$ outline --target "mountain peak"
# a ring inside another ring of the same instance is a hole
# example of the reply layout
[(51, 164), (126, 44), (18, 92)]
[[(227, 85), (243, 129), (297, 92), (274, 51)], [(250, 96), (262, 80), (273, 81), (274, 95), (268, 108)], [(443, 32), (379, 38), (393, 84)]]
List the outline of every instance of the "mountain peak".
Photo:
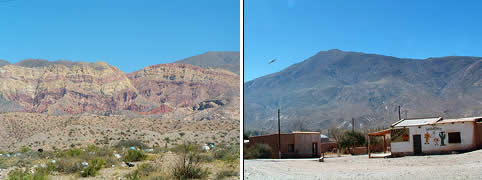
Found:
[(0, 67), (6, 65), (10, 64), (8, 61), (2, 60), (0, 58)]
[(203, 68), (215, 68), (224, 69), (232, 72), (239, 75), (239, 71), (240, 57), (239, 51), (208, 51), (208, 52), (195, 56), (190, 57), (185, 59), (174, 62), (174, 63), (189, 64), (199, 66)]
[(326, 52), (344, 52), (344, 51), (337, 49), (331, 49)]

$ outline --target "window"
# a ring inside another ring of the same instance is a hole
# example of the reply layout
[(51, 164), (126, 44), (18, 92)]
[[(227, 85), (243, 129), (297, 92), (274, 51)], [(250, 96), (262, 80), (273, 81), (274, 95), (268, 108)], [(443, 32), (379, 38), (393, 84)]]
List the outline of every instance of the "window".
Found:
[(294, 152), (294, 144), (288, 144), (288, 152)]
[(461, 143), (461, 141), (460, 132), (450, 132), (452, 133), (448, 133), (448, 143)]

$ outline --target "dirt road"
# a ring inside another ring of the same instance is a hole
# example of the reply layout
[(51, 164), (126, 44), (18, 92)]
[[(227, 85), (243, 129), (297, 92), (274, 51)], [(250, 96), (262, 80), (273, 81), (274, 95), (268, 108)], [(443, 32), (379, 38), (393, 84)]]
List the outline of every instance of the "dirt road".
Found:
[(325, 162), (319, 162), (315, 159), (277, 160), (269, 160), (265, 159), (255, 160), (244, 160), (244, 179), (250, 180), (263, 179), (373, 179), (408, 179), (412, 180), (425, 179), (482, 179), (482, 150), (460, 154), (421, 156), (409, 156), (398, 158), (380, 158), (368, 159), (368, 155), (352, 156), (348, 156), (329, 158), (325, 158)]

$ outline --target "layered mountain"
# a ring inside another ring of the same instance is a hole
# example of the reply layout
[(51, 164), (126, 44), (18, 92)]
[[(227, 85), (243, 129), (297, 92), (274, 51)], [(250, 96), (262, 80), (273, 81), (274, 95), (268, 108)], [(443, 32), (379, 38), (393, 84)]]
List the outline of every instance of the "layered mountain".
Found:
[(10, 64), (8, 61), (2, 60), (0, 58), (0, 67), (6, 65)]
[(206, 53), (181, 60), (175, 62), (175, 63), (188, 64), (199, 66), (203, 68), (215, 68), (224, 69), (232, 72), (239, 75), (240, 65), (240, 52), (230, 51), (211, 51)]
[(338, 50), (329, 50), (320, 52), (304, 61), (293, 65), (279, 72), (255, 79), (244, 84), (244, 95), (245, 101), (244, 120), (246, 129), (273, 130), (277, 127), (276, 109), (281, 108), (281, 125), (283, 131), (296, 130), (316, 130), (335, 127), (346, 128), (351, 128), (352, 117), (355, 121), (355, 128), (366, 128), (386, 126), (398, 119), (398, 105), (402, 110), (402, 118), (434, 116), (452, 117), (479, 116), (482, 112), (482, 58), (457, 56), (422, 59), (406, 59), (380, 55), (355, 52), (346, 52)]
[(162, 64), (150, 66), (138, 71), (127, 74), (104, 62), (89, 63), (83, 62), (32, 60), (25, 60), (15, 64), (4, 63), (0, 68), (0, 112), (22, 112), (45, 113), (57, 115), (92, 113), (97, 114), (159, 115), (182, 114), (196, 111), (200, 104), (213, 100), (227, 102), (232, 102), (239, 105), (235, 100), (239, 100), (239, 76), (231, 72), (220, 69), (202, 68), (198, 66), (186, 64)]

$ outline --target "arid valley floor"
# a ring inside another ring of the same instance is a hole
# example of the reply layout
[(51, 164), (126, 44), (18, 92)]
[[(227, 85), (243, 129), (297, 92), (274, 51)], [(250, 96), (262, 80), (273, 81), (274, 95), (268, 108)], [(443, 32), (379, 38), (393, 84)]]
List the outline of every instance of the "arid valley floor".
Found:
[(315, 159), (268, 159), (244, 160), (244, 179), (248, 180), (265, 179), (373, 179), (471, 179), (482, 179), (482, 149), (476, 151), (459, 154), (441, 155), (409, 156), (398, 158), (375, 158), (369, 159), (366, 155), (325, 158), (325, 162), (319, 162)]

